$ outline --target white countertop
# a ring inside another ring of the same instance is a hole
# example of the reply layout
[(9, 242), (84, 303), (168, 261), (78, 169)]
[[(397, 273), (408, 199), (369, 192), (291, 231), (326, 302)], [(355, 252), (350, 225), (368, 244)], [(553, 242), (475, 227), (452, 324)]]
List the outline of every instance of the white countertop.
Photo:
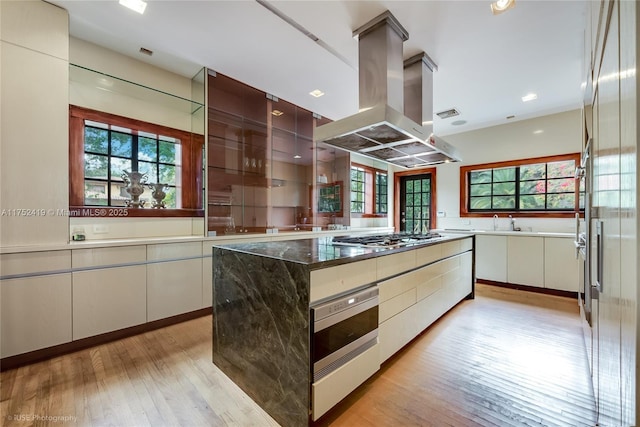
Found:
[(392, 228), (384, 227), (376, 227), (374, 228), (354, 228), (338, 230), (310, 231), (290, 231), (274, 233), (241, 233), (217, 236), (182, 236), (148, 237), (96, 240), (74, 241), (58, 244), (42, 244), (7, 247), (0, 247), (0, 254), (5, 254), (35, 252), (99, 248), (125, 246), (157, 244), (201, 242), (222, 243), (228, 241), (260, 239), (260, 241), (269, 240), (278, 240), (308, 238), (356, 233), (373, 233), (392, 232)]
[(462, 233), (466, 234), (487, 235), (521, 236), (526, 237), (550, 237), (571, 238), (575, 238), (575, 233), (559, 232), (554, 232), (542, 231), (538, 232), (528, 231), (493, 230), (459, 229), (444, 229), (431, 230), (443, 234), (451, 233), (453, 234)]

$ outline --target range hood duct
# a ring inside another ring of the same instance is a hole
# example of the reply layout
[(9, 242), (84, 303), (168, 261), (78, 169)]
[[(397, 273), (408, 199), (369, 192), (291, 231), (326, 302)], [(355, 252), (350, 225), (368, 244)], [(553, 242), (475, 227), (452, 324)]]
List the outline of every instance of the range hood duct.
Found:
[(429, 136), (427, 142), (435, 151), (420, 159), (432, 164), (447, 162), (460, 161), (457, 150), (441, 138), (433, 134), (433, 118), (434, 114), (433, 103), (433, 71), (437, 71), (437, 65), (426, 53), (422, 52), (404, 61), (404, 112), (407, 117), (421, 124)]
[[(405, 68), (401, 44), (408, 39), (408, 33), (388, 10), (354, 31), (353, 36), (359, 39), (359, 113), (314, 129), (314, 140), (342, 149), (405, 168), (421, 167), (440, 163), (460, 160), (454, 148), (449, 144), (432, 134), (432, 125), (423, 126), (422, 122), (432, 122), (432, 78), (433, 62), (429, 60), (416, 61)], [(425, 74), (421, 68), (418, 73), (415, 64), (428, 68), (428, 61), (432, 66)], [(406, 116), (403, 111), (408, 111), (413, 117)], [(411, 76), (409, 80), (405, 81), (405, 75)]]

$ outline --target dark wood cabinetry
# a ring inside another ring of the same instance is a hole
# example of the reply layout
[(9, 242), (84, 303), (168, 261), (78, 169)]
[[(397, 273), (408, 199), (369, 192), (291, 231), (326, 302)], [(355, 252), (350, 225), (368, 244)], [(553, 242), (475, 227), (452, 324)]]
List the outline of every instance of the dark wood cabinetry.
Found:
[(313, 141), (313, 130), (316, 125), (330, 120), (316, 118), (313, 113), (286, 101), (279, 99), (221, 74), (210, 73), (208, 77), (208, 138), (207, 175), (208, 230), (223, 234), (239, 232), (264, 232), (271, 227), (283, 230), (311, 228), (313, 215), (312, 190), (315, 180), (316, 158)]

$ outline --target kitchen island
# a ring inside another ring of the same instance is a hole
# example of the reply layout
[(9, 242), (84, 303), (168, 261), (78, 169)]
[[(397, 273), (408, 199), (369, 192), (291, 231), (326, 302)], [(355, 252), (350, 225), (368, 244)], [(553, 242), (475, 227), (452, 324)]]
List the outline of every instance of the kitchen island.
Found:
[[(306, 239), (263, 243), (247, 243), (213, 246), (213, 362), (267, 412), (283, 426), (304, 426), (317, 419), (378, 370), (382, 363), (464, 298), (474, 298), (474, 235), (450, 235), (400, 246), (380, 247), (365, 247), (334, 244), (331, 238)], [(373, 345), (320, 379), (314, 377), (312, 358), (314, 325), (311, 308), (358, 290), (373, 287), (379, 290), (379, 306), (376, 314), (378, 336)]]

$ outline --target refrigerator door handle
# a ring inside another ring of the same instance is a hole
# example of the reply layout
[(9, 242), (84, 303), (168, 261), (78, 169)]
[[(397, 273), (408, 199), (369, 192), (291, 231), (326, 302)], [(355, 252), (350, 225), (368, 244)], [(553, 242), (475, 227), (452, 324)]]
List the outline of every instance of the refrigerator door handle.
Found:
[(604, 240), (603, 229), (604, 225), (603, 221), (596, 221), (596, 271), (595, 284), (594, 288), (599, 292), (603, 292), (603, 276), (604, 247)]

